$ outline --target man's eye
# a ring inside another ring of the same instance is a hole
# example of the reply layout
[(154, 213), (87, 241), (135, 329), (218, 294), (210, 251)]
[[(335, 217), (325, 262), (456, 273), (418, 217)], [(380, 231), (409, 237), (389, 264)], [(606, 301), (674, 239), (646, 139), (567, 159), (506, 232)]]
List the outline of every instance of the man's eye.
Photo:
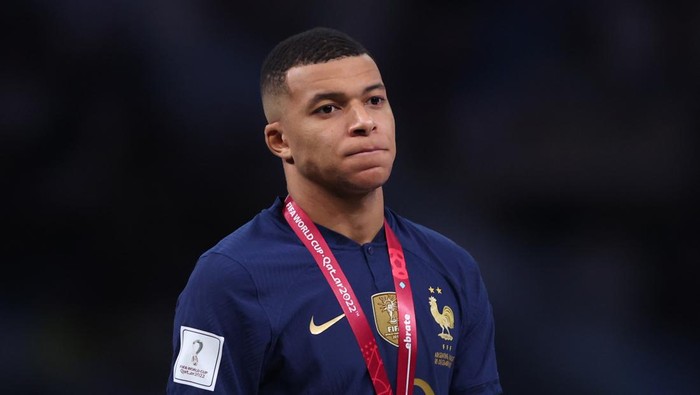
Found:
[(384, 100), (382, 97), (374, 96), (369, 99), (369, 103), (373, 105), (377, 105), (381, 104)]
[(329, 114), (336, 110), (335, 106), (331, 105), (325, 105), (320, 107), (314, 112), (318, 113)]

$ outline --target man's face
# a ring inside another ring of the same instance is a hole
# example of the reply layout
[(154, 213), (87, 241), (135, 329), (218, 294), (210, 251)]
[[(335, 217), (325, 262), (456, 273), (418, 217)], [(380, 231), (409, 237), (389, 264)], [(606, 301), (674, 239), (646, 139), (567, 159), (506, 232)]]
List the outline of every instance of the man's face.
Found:
[(288, 146), (286, 165), (301, 182), (310, 182), (334, 193), (348, 194), (366, 193), (383, 185), (389, 177), (396, 152), (394, 118), (378, 68), (373, 60), (366, 55), (338, 59), (324, 63), (295, 67), (287, 72), (288, 95), (282, 95), (279, 101), (280, 115), (276, 127), (282, 132)]

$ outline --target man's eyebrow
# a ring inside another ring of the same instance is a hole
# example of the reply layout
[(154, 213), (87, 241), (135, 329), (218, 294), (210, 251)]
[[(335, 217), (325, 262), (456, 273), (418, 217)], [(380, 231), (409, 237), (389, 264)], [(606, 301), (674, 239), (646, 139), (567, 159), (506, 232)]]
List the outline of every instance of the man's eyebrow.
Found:
[(321, 101), (327, 100), (338, 101), (343, 101), (347, 97), (344, 93), (340, 92), (329, 92), (322, 92), (315, 94), (309, 101), (307, 106), (312, 107), (317, 103)]
[(379, 90), (384, 90), (386, 89), (383, 83), (379, 82), (381, 83), (374, 84), (369, 86), (364, 89), (363, 93), (367, 93), (374, 90), (381, 89)]
[[(324, 100), (342, 101), (348, 98), (345, 93), (339, 92), (329, 91), (331, 92), (321, 92), (316, 94), (309, 100), (308, 105), (310, 107), (314, 106), (317, 103)], [(366, 87), (363, 91), (363, 94), (379, 89), (381, 90), (385, 90), (385, 85), (381, 82)]]

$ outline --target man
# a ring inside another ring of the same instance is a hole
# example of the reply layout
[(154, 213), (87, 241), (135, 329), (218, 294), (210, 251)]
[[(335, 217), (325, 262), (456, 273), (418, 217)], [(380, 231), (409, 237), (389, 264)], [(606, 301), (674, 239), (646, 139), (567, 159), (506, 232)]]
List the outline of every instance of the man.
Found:
[(266, 120), (265, 139), (270, 151), (282, 161), (289, 196), (277, 198), (272, 205), (202, 255), (177, 303), (174, 326), (174, 359), (167, 393), (172, 394), (218, 393), (223, 394), (501, 394), (494, 348), (494, 324), (490, 303), (476, 263), (466, 251), (440, 234), (405, 219), (385, 207), (382, 186), (389, 178), (396, 152), (393, 115), (378, 67), (366, 49), (347, 35), (331, 29), (316, 28), (290, 37), (273, 48), (262, 66), (261, 93)]

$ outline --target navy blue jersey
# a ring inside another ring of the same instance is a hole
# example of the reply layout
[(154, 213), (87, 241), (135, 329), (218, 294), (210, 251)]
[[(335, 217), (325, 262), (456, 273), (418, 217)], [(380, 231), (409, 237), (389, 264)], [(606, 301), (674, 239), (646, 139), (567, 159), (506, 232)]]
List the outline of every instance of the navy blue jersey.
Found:
[[(201, 256), (177, 302), (173, 335), (173, 364), (167, 388), (168, 394), (354, 394), (373, 394), (374, 390), (354, 334), (332, 290), (310, 253), (297, 237), (283, 217), (284, 202), (279, 197), (273, 205), (221, 241)], [(418, 352), (414, 394), (501, 394), (494, 347), (494, 325), (491, 307), (477, 264), (465, 250), (440, 234), (403, 218), (387, 208), (384, 215), (402, 244), (412, 287), (418, 331)], [(398, 349), (398, 313), (385, 236), (383, 229), (372, 242), (361, 245), (329, 229), (318, 226), (349, 281), (373, 330), (390, 380), (395, 389)]]

